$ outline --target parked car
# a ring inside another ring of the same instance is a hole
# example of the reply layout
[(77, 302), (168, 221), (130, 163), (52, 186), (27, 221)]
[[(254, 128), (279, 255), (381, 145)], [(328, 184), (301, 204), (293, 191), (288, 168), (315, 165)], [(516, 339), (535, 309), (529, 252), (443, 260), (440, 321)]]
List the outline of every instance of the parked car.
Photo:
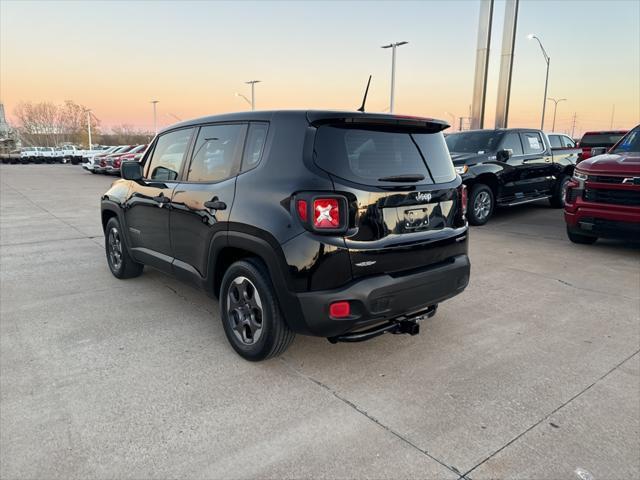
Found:
[(600, 237), (611, 238), (624, 238), (640, 241), (640, 124), (628, 133), (605, 154), (600, 154), (582, 162), (576, 168), (572, 179), (567, 187), (565, 213), (568, 237), (573, 243), (592, 244)]
[(550, 145), (553, 151), (559, 150), (572, 149), (578, 148), (576, 142), (569, 136), (562, 133), (558, 133), (552, 132), (547, 134)]
[(124, 162), (121, 176), (103, 196), (101, 204), (107, 261), (112, 274), (120, 279), (139, 276), (146, 264), (192, 282), (220, 298), (221, 318), (227, 338), (236, 352), (248, 360), (260, 360), (283, 353), (296, 333), (326, 337), (333, 342), (366, 340), (387, 332), (417, 334), (419, 329), (418, 319), (435, 314), (437, 304), (463, 291), (469, 282), (468, 229), (464, 215), (466, 189), (455, 172), (441, 132), (448, 124), (436, 120), (354, 112), (310, 111), (267, 111), (220, 115), (176, 124), (157, 135), (141, 162)]
[(497, 207), (513, 206), (548, 198), (553, 208), (562, 208), (564, 204), (564, 187), (571, 177), (580, 149), (565, 149), (553, 151), (547, 137), (542, 131), (533, 129), (497, 129), (495, 130), (474, 130), (450, 134), (445, 138), (456, 169), (469, 189), (469, 209), (467, 217), (471, 225), (483, 225), (490, 219)]
[[(94, 164), (94, 156), (99, 155), (113, 153), (117, 149), (122, 146), (101, 146), (95, 147), (95, 146), (91, 149), (87, 150), (83, 150), (80, 152), (81, 162), (84, 168), (84, 164)], [(92, 168), (88, 169), (92, 171)]]
[(20, 162), (24, 164), (32, 162), (34, 162), (36, 157), (38, 154), (37, 147), (24, 147), (20, 149)]
[(147, 145), (137, 145), (130, 149), (129, 151), (121, 153), (115, 153), (108, 156), (104, 158), (105, 164), (105, 173), (112, 174), (120, 175), (120, 169), (122, 160), (126, 157), (127, 160), (135, 160), (140, 158), (146, 149)]
[(111, 152), (106, 151), (103, 153), (98, 154), (93, 157), (93, 168), (92, 173), (106, 173), (106, 159), (109, 155), (121, 153), (125, 153), (130, 150), (134, 146), (128, 145), (121, 145)]
[(613, 130), (609, 131), (597, 131), (585, 132), (578, 144), (582, 151), (582, 155), (580, 161), (585, 160), (593, 156), (592, 149), (595, 148), (601, 148), (603, 147), (607, 149), (611, 147), (619, 141), (628, 131), (626, 130)]

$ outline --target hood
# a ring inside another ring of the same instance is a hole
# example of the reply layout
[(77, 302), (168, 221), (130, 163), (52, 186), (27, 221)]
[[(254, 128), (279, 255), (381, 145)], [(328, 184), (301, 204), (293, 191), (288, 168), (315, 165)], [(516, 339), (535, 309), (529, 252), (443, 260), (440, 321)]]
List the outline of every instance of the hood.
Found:
[(605, 154), (592, 157), (579, 163), (578, 168), (582, 171), (589, 173), (600, 173), (640, 175), (640, 152), (630, 152), (621, 154)]
[(469, 153), (464, 153), (450, 152), (451, 157), (453, 162), (455, 166), (466, 165), (470, 165), (479, 163), (487, 160), (489, 154)]

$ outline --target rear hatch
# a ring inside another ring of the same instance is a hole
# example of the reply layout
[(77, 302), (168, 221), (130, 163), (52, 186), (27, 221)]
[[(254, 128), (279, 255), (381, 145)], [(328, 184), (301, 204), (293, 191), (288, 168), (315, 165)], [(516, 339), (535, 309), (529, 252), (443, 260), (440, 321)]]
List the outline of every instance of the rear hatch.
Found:
[(461, 207), (462, 182), (456, 174), (441, 130), (447, 127), (444, 123), (425, 119), (362, 115), (362, 117), (326, 120), (318, 126), (314, 146), (314, 163), (331, 176), (336, 192), (344, 194), (349, 201), (349, 228), (344, 237), (345, 246), (349, 249), (353, 277), (382, 273), (400, 275), (453, 260), (453, 256), (467, 253), (466, 224)]

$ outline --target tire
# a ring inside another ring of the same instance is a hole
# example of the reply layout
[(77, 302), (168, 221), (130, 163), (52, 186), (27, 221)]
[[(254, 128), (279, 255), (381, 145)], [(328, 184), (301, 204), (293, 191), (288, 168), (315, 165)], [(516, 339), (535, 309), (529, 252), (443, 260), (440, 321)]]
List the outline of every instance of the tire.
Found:
[(478, 183), (473, 185), (471, 188), (468, 201), (467, 216), (468, 220), (471, 225), (477, 226), (486, 224), (493, 214), (495, 207), (495, 201), (494, 194), (491, 188), (485, 184)]
[(557, 179), (552, 196), (549, 200), (551, 207), (556, 208), (564, 208), (565, 204), (566, 192), (566, 187), (570, 180), (569, 176), (564, 175)]
[(233, 263), (226, 271), (222, 281), (220, 293), (220, 315), (228, 341), (238, 354), (249, 361), (259, 361), (280, 355), (288, 348), (295, 336), (286, 323), (280, 310), (273, 286), (264, 263), (259, 258), (249, 258)]
[(97, 172), (93, 170), (91, 170), (89, 171), (93, 174), (96, 174)]
[(567, 235), (570, 241), (577, 244), (585, 244), (590, 245), (595, 243), (598, 239), (598, 237), (579, 234), (571, 231), (567, 227)]
[(133, 278), (138, 276), (143, 272), (144, 265), (133, 260), (127, 250), (124, 236), (122, 234), (120, 225), (118, 219), (114, 217), (107, 222), (105, 230), (105, 251), (109, 267), (113, 275), (117, 278), (122, 279)]

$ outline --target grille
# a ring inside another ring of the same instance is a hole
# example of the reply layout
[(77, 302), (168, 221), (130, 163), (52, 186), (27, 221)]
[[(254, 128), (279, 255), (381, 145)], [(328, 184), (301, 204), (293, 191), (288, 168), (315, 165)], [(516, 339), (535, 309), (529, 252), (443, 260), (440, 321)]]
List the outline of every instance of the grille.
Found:
[(584, 196), (584, 200), (601, 203), (622, 205), (631, 206), (640, 206), (640, 191), (624, 190), (614, 190), (594, 189), (586, 188)]
[(588, 181), (591, 181), (601, 183), (618, 184), (622, 184), (625, 177), (623, 176), (613, 176), (593, 175), (588, 175)]

